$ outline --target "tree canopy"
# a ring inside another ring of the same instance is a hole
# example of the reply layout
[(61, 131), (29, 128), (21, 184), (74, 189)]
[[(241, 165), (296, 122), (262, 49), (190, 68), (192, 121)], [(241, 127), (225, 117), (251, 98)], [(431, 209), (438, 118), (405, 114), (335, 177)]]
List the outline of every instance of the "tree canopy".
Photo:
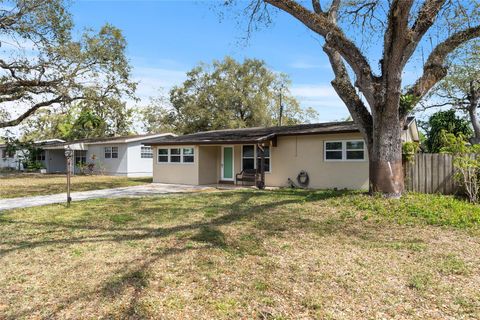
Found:
[(23, 134), (22, 139), (27, 141), (32, 140), (41, 140), (57, 138), (69, 141), (70, 140), (99, 137), (126, 135), (130, 134), (132, 130), (135, 109), (128, 108), (125, 102), (112, 98), (101, 101), (95, 101), (85, 100), (74, 103), (71, 107), (58, 110), (47, 109), (38, 111), (35, 115), (26, 120), (22, 128)]
[(451, 134), (468, 138), (473, 134), (468, 121), (459, 117), (455, 114), (455, 110), (447, 110), (445, 111), (438, 111), (431, 116), (426, 124), (427, 138), (425, 141), (425, 146), (428, 152), (433, 153), (437, 153), (441, 152), (443, 147), (445, 147), (444, 138), (445, 134)]
[(215, 61), (211, 64), (200, 64), (187, 73), (187, 80), (180, 86), (176, 86), (171, 90), (169, 99), (154, 99), (149, 107), (144, 110), (143, 115), (144, 128), (148, 131), (168, 130), (186, 134), (201, 131), (231, 128), (237, 128), (278, 125), (280, 117), (280, 94), (283, 108), (282, 119), (282, 124), (292, 124), (308, 122), (317, 117), (317, 113), (312, 108), (302, 109), (296, 99), (290, 94), (289, 87), (290, 83), (288, 77), (283, 74), (278, 74), (268, 69), (264, 61), (253, 59), (246, 59), (241, 63), (227, 56), (223, 61)]
[(15, 0), (2, 2), (3, 7), (0, 11), (0, 34), (1, 38), (0, 65), (0, 128), (16, 126), (42, 108), (61, 105), (66, 108), (73, 102), (78, 100), (101, 101), (133, 94), (136, 85), (130, 79), (130, 67), (125, 55), (126, 42), (120, 30), (106, 23), (97, 33), (87, 29), (78, 40), (72, 37), (73, 23), (63, 0)]

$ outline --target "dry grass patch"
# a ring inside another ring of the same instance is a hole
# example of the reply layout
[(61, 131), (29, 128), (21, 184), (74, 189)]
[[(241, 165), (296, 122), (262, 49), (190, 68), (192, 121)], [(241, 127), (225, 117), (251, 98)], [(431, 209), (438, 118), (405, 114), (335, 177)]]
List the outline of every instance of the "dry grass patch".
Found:
[[(66, 192), (66, 179), (65, 175), (50, 174), (46, 175), (38, 174), (21, 174), (23, 175), (4, 176), (0, 177), (0, 198), (11, 198), (55, 194)], [(71, 177), (72, 191), (82, 191), (106, 189), (110, 188), (125, 187), (146, 184), (151, 182), (152, 178), (131, 178), (111, 176), (84, 176), (79, 175)]]
[(358, 207), (363, 195), (322, 191), (315, 192), (283, 190), (264, 192), (248, 190), (142, 198), (100, 200), (74, 203), (70, 209), (57, 205), (5, 212), (0, 218), (0, 318), (13, 319), (23, 318), (192, 319), (231, 319), (246, 318), (269, 319), (381, 319), (385, 318), (412, 319), (424, 318), (435, 319), (461, 318), (470, 319), (480, 318), (480, 236), (475, 226), (465, 229), (431, 226), (421, 219), (400, 225), (388, 216)]

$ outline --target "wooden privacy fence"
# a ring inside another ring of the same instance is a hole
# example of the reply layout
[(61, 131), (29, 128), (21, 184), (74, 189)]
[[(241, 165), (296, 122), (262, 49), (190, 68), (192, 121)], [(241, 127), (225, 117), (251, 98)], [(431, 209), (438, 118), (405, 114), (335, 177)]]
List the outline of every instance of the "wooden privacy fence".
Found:
[(414, 161), (406, 163), (405, 168), (405, 185), (407, 190), (410, 191), (422, 193), (430, 193), (453, 194), (456, 192), (456, 185), (454, 179), (453, 155), (449, 154), (434, 154), (420, 153), (415, 155)]

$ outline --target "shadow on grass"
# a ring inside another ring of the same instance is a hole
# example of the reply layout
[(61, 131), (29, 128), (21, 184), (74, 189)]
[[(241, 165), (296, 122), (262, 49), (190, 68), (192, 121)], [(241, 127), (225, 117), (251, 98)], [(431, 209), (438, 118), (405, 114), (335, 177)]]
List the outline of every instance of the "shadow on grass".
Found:
[[(328, 235), (337, 232), (344, 232), (347, 222), (340, 219), (327, 219), (320, 221), (316, 221), (296, 215), (292, 215), (288, 212), (275, 214), (277, 208), (340, 197), (347, 193), (343, 191), (314, 191), (281, 189), (273, 191), (241, 191), (215, 193), (221, 203), (205, 203), (195, 208), (198, 212), (213, 208), (218, 209), (219, 214), (209, 218), (204, 217), (199, 221), (160, 228), (117, 226), (102, 227), (85, 224), (83, 220), (79, 223), (37, 222), (6, 220), (0, 221), (0, 225), (4, 223), (15, 223), (59, 229), (60, 235), (64, 236), (66, 230), (77, 230), (98, 231), (98, 235), (70, 236), (63, 239), (51, 239), (35, 241), (4, 241), (0, 243), (13, 246), (0, 251), (0, 257), (12, 252), (59, 244), (65, 245), (86, 243), (119, 242), (133, 241), (157, 238), (163, 238), (184, 232), (190, 232), (194, 234), (187, 239), (200, 244), (200, 247), (174, 247), (151, 253), (139, 264), (134, 264), (130, 261), (126, 262), (113, 273), (113, 277), (104, 283), (102, 287), (82, 294), (76, 297), (70, 297), (58, 303), (56, 307), (49, 316), (53, 317), (71, 304), (92, 294), (99, 295), (110, 298), (125, 294), (127, 288), (134, 288), (127, 309), (123, 310), (121, 317), (128, 318), (140, 318), (138, 304), (144, 289), (148, 287), (149, 279), (149, 270), (154, 263), (160, 259), (192, 250), (204, 250), (214, 248), (235, 251), (241, 254), (262, 254), (261, 242), (259, 238), (254, 235), (247, 234), (233, 244), (229, 244), (224, 233), (220, 231), (219, 227), (246, 220), (252, 220), (254, 227), (269, 234), (277, 234), (291, 229), (312, 232), (320, 236)], [(142, 215), (155, 215), (161, 208), (150, 208), (144, 209), (139, 206), (137, 214)], [(200, 194), (186, 194), (181, 197), (204, 197)], [(22, 317), (21, 311), (11, 318)], [(132, 205), (135, 206), (135, 201), (143, 201), (136, 198)], [(181, 214), (188, 214), (188, 209)], [(51, 228), (45, 232), (52, 232)], [(37, 306), (40, 310), (43, 306)]]
[[(232, 202), (222, 200), (222, 205), (207, 203), (202, 206), (195, 206), (196, 211), (206, 211), (210, 208), (215, 208), (227, 213), (217, 217), (200, 221), (163, 228), (137, 227), (125, 227), (111, 226), (105, 227), (86, 224), (88, 217), (75, 223), (63, 223), (54, 221), (48, 222), (34, 222), (10, 219), (1, 217), (0, 224), (22, 224), (49, 227), (46, 233), (55, 232), (50, 228), (60, 228), (70, 230), (86, 230), (103, 232), (97, 235), (90, 235), (83, 237), (70, 237), (66, 239), (56, 239), (37, 241), (22, 241), (18, 243), (14, 241), (0, 241), (0, 244), (12, 245), (14, 247), (0, 250), (0, 258), (10, 252), (57, 244), (93, 243), (98, 242), (119, 242), (162, 237), (166, 237), (175, 233), (191, 230), (206, 230), (210, 227), (216, 227), (229, 224), (238, 221), (260, 217), (255, 226), (263, 230), (282, 231), (287, 230), (282, 225), (299, 228), (309, 224), (314, 224), (313, 220), (297, 217), (292, 220), (282, 220), (276, 215), (264, 215), (263, 213), (271, 211), (277, 208), (291, 204), (301, 204), (333, 198), (342, 196), (349, 193), (348, 191), (313, 191), (294, 189), (282, 189), (273, 191), (258, 191), (224, 192), (216, 193), (215, 197), (231, 199), (235, 196), (239, 196), (239, 200)], [(132, 217), (120, 213), (110, 216), (110, 220), (118, 225), (130, 222)], [(153, 215), (166, 208), (142, 208), (138, 205), (137, 214), (142, 215)], [(173, 204), (171, 210), (176, 210), (177, 215), (187, 215), (192, 209), (187, 207), (180, 210)], [(148, 198), (127, 199), (132, 202), (131, 207), (142, 201), (149, 201)], [(202, 197), (202, 194), (183, 194), (177, 198), (187, 196)], [(253, 199), (257, 201), (265, 201), (265, 203), (253, 204), (248, 203)], [(107, 234), (110, 232), (120, 232), (116, 234)], [(327, 225), (335, 223), (326, 221)], [(121, 197), (115, 201), (122, 201)], [(281, 201), (274, 199), (280, 197)], [(289, 197), (283, 200), (285, 196)], [(325, 229), (333, 229), (329, 227)]]

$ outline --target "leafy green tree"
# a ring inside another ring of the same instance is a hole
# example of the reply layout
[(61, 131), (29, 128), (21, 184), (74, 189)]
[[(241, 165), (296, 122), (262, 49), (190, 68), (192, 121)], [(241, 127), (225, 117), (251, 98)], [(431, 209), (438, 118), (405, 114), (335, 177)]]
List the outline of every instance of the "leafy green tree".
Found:
[(187, 73), (187, 80), (180, 86), (174, 87), (170, 92), (170, 98), (168, 102), (164, 99), (152, 100), (151, 106), (145, 109), (143, 113), (144, 127), (149, 131), (155, 131), (155, 128), (164, 129), (173, 129), (177, 132), (186, 134), (201, 131), (231, 128), (239, 128), (277, 125), (279, 121), (280, 106), (280, 93), (282, 97), (282, 124), (292, 124), (306, 122), (317, 117), (317, 113), (311, 108), (303, 109), (289, 91), (290, 82), (285, 74), (277, 74), (267, 68), (265, 62), (257, 59), (247, 59), (240, 63), (229, 57), (221, 61), (215, 61), (210, 65), (200, 64)]
[(133, 118), (134, 109), (127, 108), (126, 103), (113, 99), (109, 99), (104, 102), (84, 100), (75, 104), (71, 107), (64, 110), (56, 111), (48, 109), (39, 111), (36, 115), (27, 120), (23, 129), (24, 133), (23, 140), (41, 140), (57, 138), (68, 140), (99, 137), (126, 135), (132, 132)]
[(427, 137), (425, 144), (428, 152), (435, 153), (441, 152), (443, 147), (445, 147), (444, 143), (445, 139), (444, 138), (445, 134), (452, 134), (456, 136), (462, 136), (471, 137), (472, 131), (468, 121), (459, 117), (455, 114), (455, 110), (448, 110), (446, 111), (441, 111), (437, 112), (430, 117), (427, 124)]
[(176, 123), (175, 119), (175, 115), (172, 109), (169, 99), (161, 92), (158, 97), (151, 97), (149, 105), (143, 108), (139, 111), (144, 132), (145, 131), (151, 133), (176, 132), (180, 132), (174, 126)]
[(480, 144), (480, 121), (478, 116), (478, 112), (480, 107), (480, 41), (477, 41), (466, 47), (460, 53), (465, 57), (461, 60), (457, 59), (452, 60), (449, 74), (435, 87), (431, 97), (434, 102), (426, 105), (425, 108), (440, 107), (448, 106), (452, 108), (468, 115), (473, 131), (473, 135), (471, 142), (476, 144)]
[(72, 36), (74, 25), (63, 0), (15, 0), (1, 2), (12, 9), (0, 10), (0, 35), (2, 44), (0, 54), (0, 128), (16, 126), (42, 108), (62, 106), (68, 108), (74, 101), (83, 100), (99, 102), (114, 98), (118, 99), (124, 95), (132, 95), (136, 86), (130, 79), (130, 67), (125, 55), (126, 42), (120, 30), (109, 24), (105, 25), (96, 33), (90, 30), (85, 31), (77, 41)]

